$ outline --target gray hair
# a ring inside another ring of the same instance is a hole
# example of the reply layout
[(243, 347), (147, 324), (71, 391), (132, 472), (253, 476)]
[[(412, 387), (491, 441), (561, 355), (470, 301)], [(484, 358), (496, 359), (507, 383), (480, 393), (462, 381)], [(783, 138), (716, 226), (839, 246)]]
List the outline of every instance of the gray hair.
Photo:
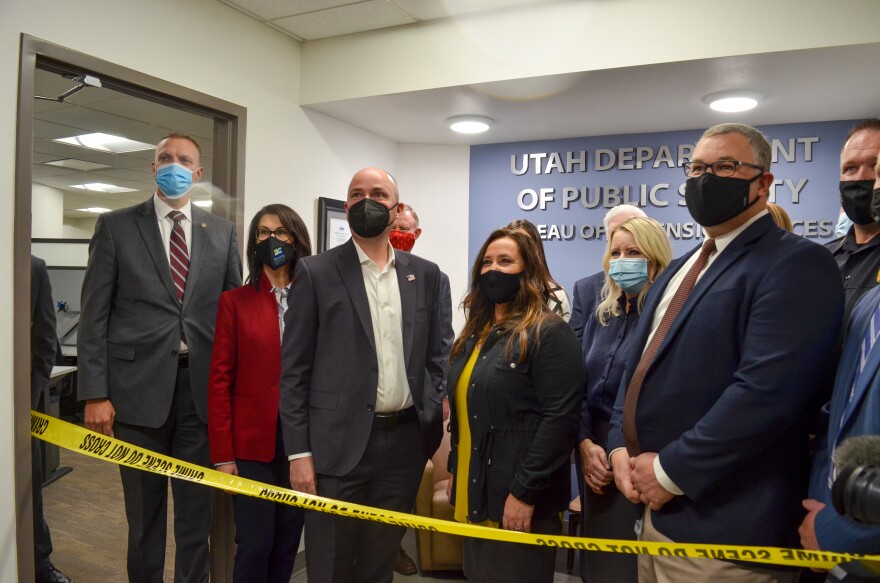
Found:
[(755, 164), (766, 172), (770, 170), (772, 159), (772, 152), (771, 147), (766, 137), (758, 130), (745, 124), (735, 123), (724, 123), (713, 126), (705, 131), (700, 140), (719, 135), (723, 135), (733, 133), (739, 134), (747, 138), (750, 144)]
[(609, 225), (616, 217), (621, 223), (631, 218), (636, 217), (647, 218), (646, 213), (641, 209), (635, 205), (630, 203), (622, 203), (610, 209), (606, 214), (603, 220), (603, 225), (605, 230), (606, 238), (610, 235)]

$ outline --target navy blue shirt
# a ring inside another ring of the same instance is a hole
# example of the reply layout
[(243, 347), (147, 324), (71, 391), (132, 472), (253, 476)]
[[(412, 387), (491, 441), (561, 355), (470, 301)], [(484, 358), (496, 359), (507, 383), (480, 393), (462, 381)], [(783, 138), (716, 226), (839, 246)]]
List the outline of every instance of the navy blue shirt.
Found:
[(585, 380), (578, 442), (588, 438), (596, 442), (596, 429), (600, 423), (609, 423), (623, 373), (626, 361), (633, 347), (634, 332), (639, 320), (637, 305), (638, 298), (634, 297), (629, 300), (629, 314), (625, 310), (625, 297), (622, 293), (619, 302), (620, 316), (609, 318), (605, 326), (601, 325), (594, 309), (587, 319), (582, 340), (582, 349), (584, 356)]

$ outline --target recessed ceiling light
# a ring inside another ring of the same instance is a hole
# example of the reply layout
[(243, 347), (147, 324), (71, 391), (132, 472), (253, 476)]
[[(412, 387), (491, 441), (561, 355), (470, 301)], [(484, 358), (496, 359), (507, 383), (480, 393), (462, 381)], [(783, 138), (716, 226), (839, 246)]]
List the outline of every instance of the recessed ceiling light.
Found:
[(101, 169), (110, 168), (111, 166), (103, 164), (94, 163), (76, 159), (70, 158), (66, 159), (56, 160), (43, 163), (46, 165), (72, 169), (83, 171), (87, 171)]
[(205, 208), (209, 208), (213, 205), (211, 200), (200, 200), (198, 201), (193, 201), (193, 204), (200, 207)]
[(60, 143), (107, 152), (116, 153), (124, 153), (154, 149), (155, 145), (131, 140), (122, 137), (101, 133), (93, 133), (51, 140)]
[(110, 209), (101, 207), (89, 207), (87, 208), (75, 209), (78, 211), (99, 214), (111, 211)]
[(494, 120), (488, 117), (471, 115), (465, 115), (463, 116), (457, 116), (447, 119), (447, 123), (452, 131), (464, 134), (473, 134), (482, 133), (488, 130), (494, 124)]
[(763, 98), (761, 94), (755, 92), (743, 91), (727, 91), (710, 94), (702, 100), (709, 105), (711, 109), (721, 112), (741, 112), (750, 110), (756, 107)]
[(92, 191), (108, 193), (112, 193), (135, 192), (137, 189), (122, 187), (110, 184), (100, 183), (85, 183), (87, 184), (70, 185), (70, 188), (82, 189)]

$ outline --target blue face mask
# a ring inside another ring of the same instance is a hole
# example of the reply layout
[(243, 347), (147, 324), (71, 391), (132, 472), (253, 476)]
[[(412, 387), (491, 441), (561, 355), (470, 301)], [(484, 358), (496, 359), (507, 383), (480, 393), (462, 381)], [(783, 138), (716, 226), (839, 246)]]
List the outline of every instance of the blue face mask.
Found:
[(835, 237), (844, 237), (848, 232), (850, 228), (853, 224), (853, 221), (848, 217), (846, 213), (841, 213), (838, 220), (835, 230)]
[(156, 183), (161, 192), (169, 199), (178, 199), (185, 195), (192, 188), (192, 179), (193, 171), (177, 163), (172, 163), (158, 167), (156, 171)]
[(608, 275), (625, 293), (632, 294), (637, 294), (649, 283), (648, 268), (648, 260), (644, 258), (626, 258), (622, 259), (610, 259)]

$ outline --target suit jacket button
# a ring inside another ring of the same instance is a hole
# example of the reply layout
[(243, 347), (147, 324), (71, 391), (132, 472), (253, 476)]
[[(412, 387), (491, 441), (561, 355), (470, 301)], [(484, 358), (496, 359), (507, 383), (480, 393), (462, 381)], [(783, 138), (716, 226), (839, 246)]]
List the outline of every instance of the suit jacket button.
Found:
[(371, 367), (371, 371), (372, 373), (376, 373), (377, 372), (377, 368), (375, 367)]
[(171, 352), (171, 356), (176, 356), (178, 355), (178, 351), (176, 350), (172, 350)]
[(367, 408), (368, 411), (371, 412), (375, 409), (374, 408), (372, 405), (368, 405)]

